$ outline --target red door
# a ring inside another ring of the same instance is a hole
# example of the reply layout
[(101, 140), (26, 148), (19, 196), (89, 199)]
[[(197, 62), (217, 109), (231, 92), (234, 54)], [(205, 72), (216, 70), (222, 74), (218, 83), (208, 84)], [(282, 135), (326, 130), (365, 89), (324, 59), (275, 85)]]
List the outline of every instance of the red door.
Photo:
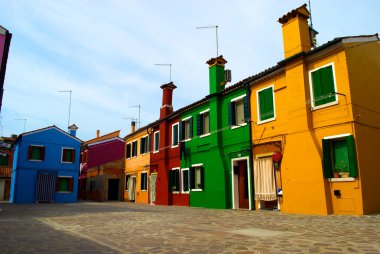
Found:
[(238, 174), (239, 202), (239, 208), (244, 208), (249, 209), (249, 203), (248, 184), (248, 180), (247, 161), (245, 160), (241, 160), (243, 161), (238, 161)]

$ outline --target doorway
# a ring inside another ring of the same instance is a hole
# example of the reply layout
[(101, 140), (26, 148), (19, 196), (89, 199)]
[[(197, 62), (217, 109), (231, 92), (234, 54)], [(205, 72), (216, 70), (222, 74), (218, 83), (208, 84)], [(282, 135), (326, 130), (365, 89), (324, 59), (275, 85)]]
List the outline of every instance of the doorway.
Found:
[(250, 198), (251, 194), (250, 190), (251, 186), (250, 179), (250, 175), (248, 163), (248, 157), (244, 157), (246, 158), (233, 159), (232, 162), (233, 173), (232, 176), (232, 187), (233, 209), (251, 209)]
[(149, 184), (150, 198), (150, 202), (151, 204), (155, 204), (156, 194), (156, 184), (157, 174), (151, 174), (149, 177)]
[(113, 201), (118, 200), (119, 186), (119, 179), (108, 179), (108, 201)]

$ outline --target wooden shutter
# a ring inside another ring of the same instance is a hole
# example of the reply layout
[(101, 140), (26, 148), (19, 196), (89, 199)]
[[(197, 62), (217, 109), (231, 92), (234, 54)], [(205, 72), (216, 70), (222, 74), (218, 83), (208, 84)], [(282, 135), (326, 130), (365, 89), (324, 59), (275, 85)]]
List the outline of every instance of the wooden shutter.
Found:
[(358, 170), (357, 161), (355, 143), (354, 138), (351, 134), (350, 136), (347, 136), (346, 140), (347, 144), (348, 156), (349, 163), (350, 177), (357, 177), (358, 175)]
[(204, 190), (204, 168), (202, 165), (200, 168), (201, 180), (200, 178), (201, 182), (201, 189)]
[(335, 101), (335, 90), (334, 86), (333, 73), (332, 66), (327, 66), (327, 67), (320, 69), (321, 75), (321, 87), (323, 94), (323, 95), (328, 96), (330, 95), (330, 97), (327, 97), (321, 101), (323, 101), (323, 104)]
[(322, 95), (322, 87), (321, 82), (320, 71), (316, 71), (311, 74), (312, 78), (312, 85), (314, 98), (312, 98), (314, 101), (314, 105), (316, 106), (318, 106), (324, 103), (322, 101), (320, 98)]
[(199, 136), (203, 134), (203, 129), (202, 131), (203, 123), (203, 115), (201, 114), (197, 114), (196, 120), (196, 124), (197, 128), (196, 130), (197, 136)]
[(323, 156), (323, 173), (325, 178), (332, 178), (333, 176), (332, 156), (331, 149), (331, 141), (328, 139), (324, 139), (322, 140)]
[(249, 122), (250, 120), (250, 115), (249, 104), (249, 100), (248, 96), (245, 96), (243, 100), (244, 106), (244, 118), (245, 122)]
[(261, 121), (269, 119), (274, 117), (274, 113), (273, 96), (273, 91), (272, 87), (270, 87), (259, 92), (259, 101), (260, 119)]
[(194, 167), (190, 167), (189, 172), (190, 170), (190, 189), (195, 189), (195, 169)]
[(74, 179), (75, 178), (71, 177), (69, 179), (69, 191), (72, 192), (73, 192), (74, 183)]
[(236, 125), (235, 107), (235, 102), (230, 102), (228, 105), (228, 126), (231, 126)]

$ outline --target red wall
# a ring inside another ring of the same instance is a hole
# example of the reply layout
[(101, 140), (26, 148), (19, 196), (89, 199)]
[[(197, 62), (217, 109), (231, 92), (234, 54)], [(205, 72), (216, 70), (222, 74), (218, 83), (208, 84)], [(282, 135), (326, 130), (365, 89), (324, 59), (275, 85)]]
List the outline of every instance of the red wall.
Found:
[(88, 159), (87, 164), (88, 168), (89, 168), (107, 163), (116, 160), (124, 158), (125, 144), (123, 140), (115, 139), (117, 140), (112, 140), (103, 142), (99, 144), (91, 145), (89, 145), (88, 150)]

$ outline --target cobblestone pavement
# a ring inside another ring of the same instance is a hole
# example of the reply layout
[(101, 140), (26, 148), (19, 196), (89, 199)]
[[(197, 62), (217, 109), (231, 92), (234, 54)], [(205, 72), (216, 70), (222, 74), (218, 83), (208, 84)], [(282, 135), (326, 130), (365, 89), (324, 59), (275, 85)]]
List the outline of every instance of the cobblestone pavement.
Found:
[(182, 207), (153, 206), (123, 202), (98, 203), (92, 202), (80, 202), (76, 204), (57, 204), (17, 205), (6, 203), (0, 203), (0, 253), (165, 253), (238, 253), (242, 254), (259, 253), (380, 253), (380, 215), (360, 216), (312, 216), (283, 214), (278, 212), (268, 211), (223, 210)]

